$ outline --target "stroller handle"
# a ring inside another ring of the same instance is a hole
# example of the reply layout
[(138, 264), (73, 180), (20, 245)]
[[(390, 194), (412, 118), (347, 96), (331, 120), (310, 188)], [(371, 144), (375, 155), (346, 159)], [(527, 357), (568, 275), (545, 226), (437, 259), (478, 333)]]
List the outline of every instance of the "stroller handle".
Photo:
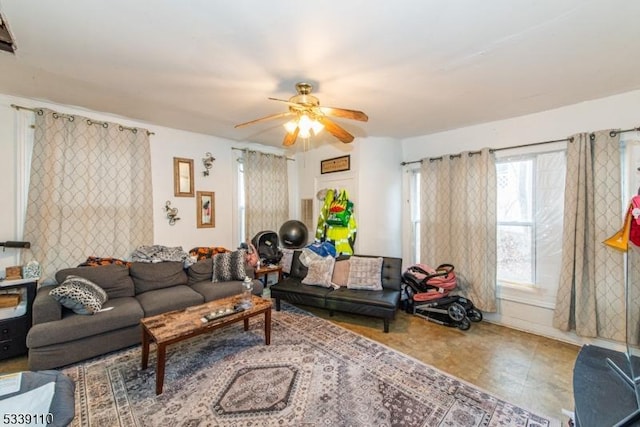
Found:
[(423, 274), (426, 276), (423, 282), (433, 278), (438, 277), (445, 277), (454, 271), (455, 267), (451, 264), (441, 264), (435, 269), (436, 273), (430, 273), (419, 267), (414, 265), (409, 269)]

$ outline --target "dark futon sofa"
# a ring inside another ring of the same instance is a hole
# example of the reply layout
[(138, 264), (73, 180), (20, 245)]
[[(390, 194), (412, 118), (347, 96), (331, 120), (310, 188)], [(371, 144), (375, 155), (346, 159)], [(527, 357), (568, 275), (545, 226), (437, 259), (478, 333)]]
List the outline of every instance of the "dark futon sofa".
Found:
[[(291, 303), (329, 309), (331, 315), (335, 311), (354, 313), (380, 318), (384, 320), (384, 332), (388, 332), (390, 320), (394, 318), (399, 305), (401, 294), (401, 279), (402, 259), (392, 257), (382, 257), (381, 280), (383, 290), (372, 290), (350, 289), (345, 286), (337, 287), (325, 287), (306, 284), (301, 283), (307, 275), (308, 268), (300, 261), (301, 250), (296, 250), (294, 252), (289, 276), (270, 287), (271, 297), (275, 299), (277, 312), (281, 307), (281, 300), (285, 300)], [(357, 255), (359, 257), (374, 258), (378, 257)]]

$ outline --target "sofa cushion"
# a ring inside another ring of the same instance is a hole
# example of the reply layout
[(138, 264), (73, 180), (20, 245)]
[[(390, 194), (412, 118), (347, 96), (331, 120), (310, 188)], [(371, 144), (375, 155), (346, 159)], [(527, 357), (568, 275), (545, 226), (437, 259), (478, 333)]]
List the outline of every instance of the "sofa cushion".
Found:
[(308, 269), (301, 261), (300, 258), (302, 251), (300, 250), (295, 250), (293, 254), (291, 264), (289, 277), (297, 278), (302, 279), (306, 276)]
[(180, 285), (171, 287), (158, 289), (142, 293), (136, 297), (138, 300), (144, 312), (144, 316), (147, 317), (204, 303), (203, 296), (188, 286), (184, 285)]
[(49, 294), (50, 290), (54, 288), (55, 285), (42, 285), (37, 291), (36, 296), (33, 302), (32, 311), (32, 324), (35, 324), (58, 320), (62, 319), (63, 308), (59, 302)]
[(384, 259), (381, 276), (382, 276), (382, 286), (386, 289), (390, 289), (401, 290), (402, 278), (402, 259), (395, 257), (384, 257)]
[(388, 290), (384, 289), (375, 291), (371, 290), (353, 290), (343, 287), (331, 291), (326, 297), (326, 301), (340, 301), (346, 303), (366, 305), (374, 306), (391, 309), (396, 309), (400, 298), (400, 293), (395, 290)]
[(188, 282), (189, 286), (199, 282), (208, 280), (210, 282), (212, 281), (212, 277), (213, 267), (212, 258), (204, 258), (193, 264), (187, 269)]
[(187, 276), (183, 268), (183, 263), (179, 261), (163, 261), (165, 262), (154, 263), (134, 262), (130, 267), (130, 274), (133, 280), (136, 294), (140, 294), (148, 291), (180, 285), (186, 285), (188, 281)]
[[(213, 283), (209, 280), (205, 280), (203, 281), (191, 284), (191, 288), (200, 294), (204, 297), (205, 302), (240, 294), (243, 292), (242, 281), (237, 281), (219, 282)], [(253, 286), (252, 293), (255, 295), (261, 295), (264, 288), (262, 281), (254, 279), (252, 282)]]
[(136, 298), (132, 297), (111, 298), (103, 305), (103, 309), (114, 307), (106, 311), (101, 311), (91, 316), (78, 315), (70, 311), (64, 312), (62, 320), (43, 323), (35, 325), (30, 329), (27, 338), (27, 346), (31, 348), (57, 344), (76, 340), (127, 327), (138, 325), (144, 313)]
[(351, 289), (374, 290), (382, 290), (382, 274), (383, 257), (377, 257), (373, 258), (365, 257), (352, 256), (350, 259), (350, 265), (347, 283), (347, 288)]
[(62, 284), (50, 290), (49, 295), (55, 299), (63, 306), (70, 309), (78, 314), (93, 314), (101, 310), (103, 305), (108, 299), (106, 292), (100, 287), (88, 279), (73, 275), (69, 275)]
[(214, 255), (212, 259), (213, 264), (212, 271), (213, 269), (212, 280), (214, 282), (220, 282), (236, 280), (243, 280), (246, 275), (246, 271), (245, 267), (246, 263), (246, 252), (243, 250), (237, 250), (237, 251), (222, 253)]
[(331, 256), (318, 259), (313, 259), (308, 266), (308, 272), (304, 279), (302, 279), (302, 283), (308, 285), (325, 287), (326, 288), (332, 287), (331, 281), (335, 259)]
[[(294, 294), (298, 294), (315, 298), (323, 298), (333, 292), (334, 292), (334, 288), (325, 288), (317, 286), (306, 285), (301, 283), (300, 279), (289, 277), (271, 286), (270, 288), (272, 297), (278, 295), (282, 296), (288, 293)], [(283, 299), (287, 299), (285, 295)]]
[(69, 275), (73, 275), (83, 277), (91, 281), (104, 289), (107, 294), (109, 299), (123, 297), (130, 297), (135, 295), (134, 285), (129, 273), (129, 268), (122, 265), (113, 264), (104, 266), (70, 268), (59, 270), (55, 275), (56, 281), (61, 284)]

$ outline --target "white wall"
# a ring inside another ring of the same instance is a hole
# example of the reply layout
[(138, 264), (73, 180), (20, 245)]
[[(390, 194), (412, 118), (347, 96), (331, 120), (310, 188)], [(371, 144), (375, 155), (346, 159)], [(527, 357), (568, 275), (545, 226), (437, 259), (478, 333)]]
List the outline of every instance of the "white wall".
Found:
[[(454, 130), (430, 135), (403, 140), (403, 161), (411, 161), (469, 150), (475, 150), (485, 147), (498, 148), (564, 138), (576, 133), (593, 131), (612, 128), (628, 129), (640, 126), (640, 91), (634, 91), (615, 96), (594, 100), (534, 114)], [(503, 292), (498, 305), (498, 313), (487, 315), (487, 319), (498, 323), (579, 344), (592, 341), (579, 338), (574, 333), (564, 333), (552, 327), (553, 308), (542, 308), (525, 303), (526, 296), (507, 295)], [(404, 231), (403, 255), (408, 259), (408, 230)], [(599, 341), (600, 345), (616, 348), (617, 344)]]
[[(354, 210), (358, 227), (355, 249), (356, 253), (363, 254), (400, 257), (402, 250), (401, 212), (402, 171), (400, 166), (402, 150), (398, 140), (387, 138), (357, 138), (353, 144), (327, 143), (296, 155), (300, 187), (299, 198), (314, 198), (315, 223), (322, 204), (316, 198), (317, 191), (323, 188), (348, 188), (350, 198), (354, 203)], [(351, 155), (351, 169), (348, 171), (324, 174), (320, 173), (320, 161), (345, 155)]]
[[(231, 148), (252, 148), (267, 152), (282, 153), (280, 149), (255, 144), (239, 143), (211, 136), (158, 126), (104, 113), (35, 100), (0, 95), (0, 168), (2, 211), (0, 225), (0, 241), (19, 240), (17, 179), (21, 172), (18, 151), (16, 144), (16, 111), (11, 104), (29, 107), (46, 107), (62, 113), (75, 114), (103, 121), (111, 121), (125, 125), (145, 128), (155, 133), (150, 137), (153, 189), (153, 200), (154, 242), (148, 243), (170, 246), (182, 246), (186, 251), (196, 246), (221, 246), (234, 249), (238, 244), (236, 218), (236, 157), (239, 152)], [(174, 197), (173, 174), (173, 156), (194, 159), (195, 191), (215, 191), (215, 228), (196, 228), (196, 198)], [(5, 267), (19, 263), (14, 249), (8, 249), (4, 252), (0, 251), (0, 277), (4, 276)], [(171, 205), (178, 208), (180, 220), (173, 226), (168, 225), (164, 208), (166, 200), (171, 201)], [(210, 151), (216, 159), (208, 177), (203, 176), (202, 158)], [(94, 254), (100, 256), (110, 256), (110, 254)], [(79, 263), (85, 260), (69, 261)], [(293, 185), (295, 192), (298, 185)], [(298, 181), (293, 177), (292, 182)]]
[(358, 235), (360, 242), (361, 253), (365, 254), (400, 257), (402, 252), (402, 229), (401, 225), (402, 201), (402, 156), (401, 143), (397, 140), (386, 138), (366, 138), (358, 147), (360, 154), (359, 183), (360, 201), (359, 210), (361, 214), (358, 219), (361, 231)]

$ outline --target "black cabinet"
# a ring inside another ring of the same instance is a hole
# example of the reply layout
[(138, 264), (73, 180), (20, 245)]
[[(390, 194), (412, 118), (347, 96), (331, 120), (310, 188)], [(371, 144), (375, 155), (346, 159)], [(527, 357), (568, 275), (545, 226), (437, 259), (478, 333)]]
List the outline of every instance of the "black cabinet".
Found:
[(9, 292), (16, 290), (20, 291), (23, 301), (26, 297), (26, 307), (22, 306), (15, 310), (15, 315), (10, 311), (14, 309), (0, 309), (0, 312), (4, 314), (0, 320), (0, 360), (22, 355), (27, 353), (26, 338), (28, 332), (32, 324), (32, 307), (36, 292), (37, 282), (33, 279), (22, 279), (20, 280), (12, 280), (0, 282), (0, 293)]

